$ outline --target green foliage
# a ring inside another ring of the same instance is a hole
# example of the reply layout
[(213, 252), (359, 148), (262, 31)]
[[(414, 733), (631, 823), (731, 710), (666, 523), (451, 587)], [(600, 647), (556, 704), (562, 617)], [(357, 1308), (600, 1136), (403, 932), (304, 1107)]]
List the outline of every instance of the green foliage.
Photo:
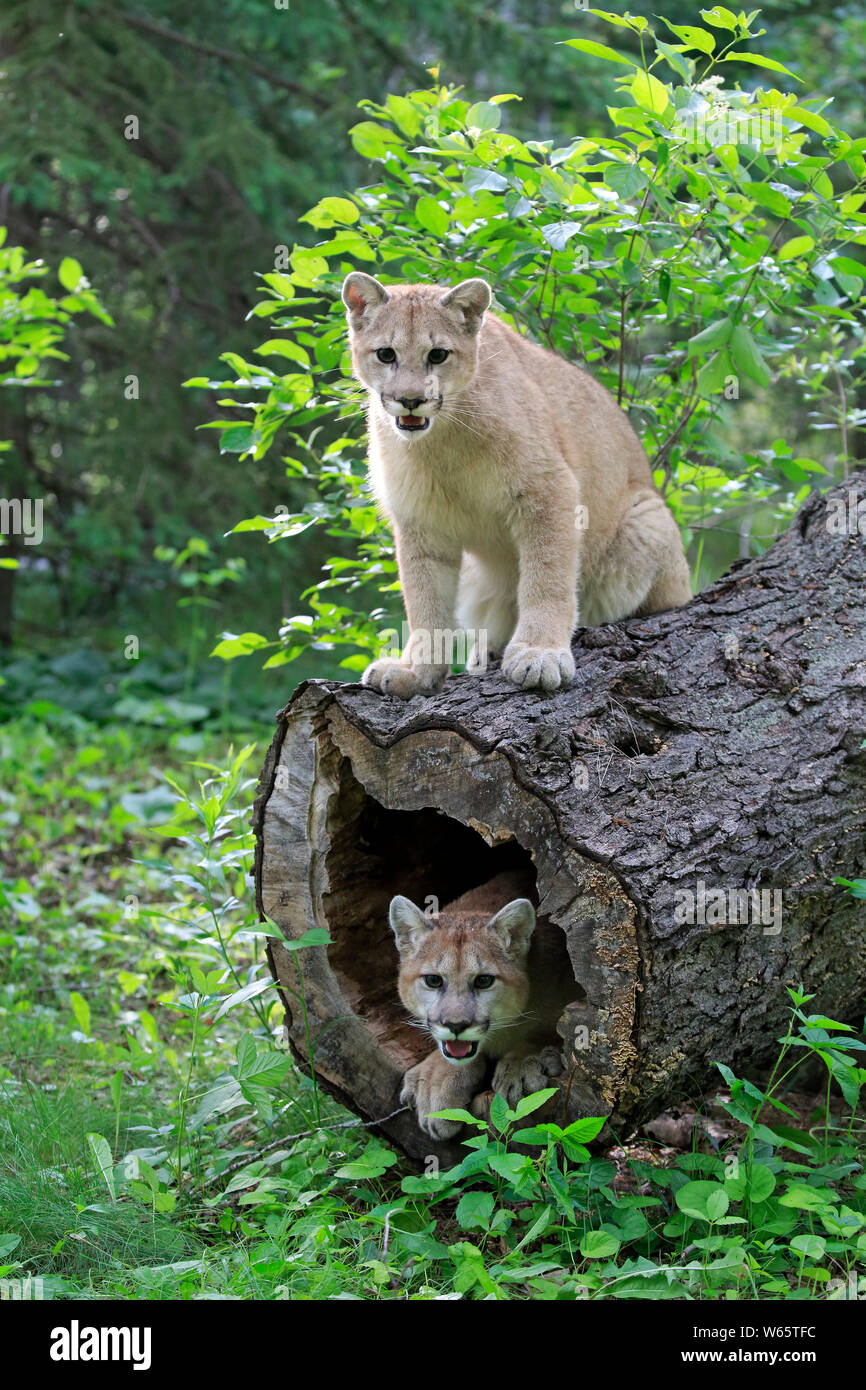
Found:
[[(108, 7), (85, 0), (62, 11), (26, 0), (5, 0), (0, 9), (4, 103), (0, 177), (11, 238), (52, 266), (80, 264), (117, 322), (113, 331), (94, 319), (69, 334), (64, 384), (6, 393), (7, 420), (0, 434), (16, 441), (4, 457), (1, 496), (45, 498), (45, 536), (37, 564), (16, 570), (16, 588), (0, 583), (0, 638), (55, 648), (58, 630), (72, 640), (99, 624), (103, 651), (127, 633), (138, 633), (150, 656), (164, 643), (184, 648), (188, 615), (174, 606), (162, 565), (152, 559), (156, 545), (182, 547), (191, 533), (215, 540), (237, 518), (268, 509), (274, 491), (270, 474), (229, 450), (217, 457), (195, 427), (208, 417), (203, 403), (177, 386), (193, 370), (208, 370), (229, 338), (243, 356), (262, 340), (260, 320), (249, 316), (254, 269), (268, 269), (296, 237), (313, 243), (322, 234), (298, 218), (321, 195), (363, 178), (363, 160), (340, 139), (362, 95), (429, 81), (426, 61), (441, 61), (454, 81), (482, 79), (508, 91), (520, 72), (528, 82), (527, 121), (543, 111), (557, 123), (574, 105), (575, 91), (567, 51), (555, 45), (574, 22), (558, 0), (514, 0), (507, 16), (469, 0), (454, 0), (419, 15), (416, 0), (372, 0), (364, 6), (332, 0), (310, 6), (165, 0)], [(326, 552), (288, 557), (282, 547), (257, 554), (254, 570), (215, 594), (221, 612), (204, 615), (212, 634), (226, 628), (241, 632), (255, 610), (268, 631), (291, 612)], [(590, 83), (580, 97), (584, 108), (601, 113), (602, 95)], [(260, 680), (274, 709), (282, 672)], [(315, 658), (296, 667), (299, 676), (315, 672)]]
[[(49, 386), (52, 382), (40, 375), (49, 360), (68, 361), (68, 355), (60, 347), (66, 328), (75, 313), (87, 312), (108, 325), (112, 322), (89, 285), (78, 262), (64, 257), (56, 276), (66, 293), (54, 299), (37, 284), (29, 283), (45, 277), (50, 269), (40, 260), (29, 260), (21, 246), (6, 246), (7, 227), (0, 227), (0, 388)], [(10, 448), (8, 441), (1, 441), (0, 448)]]
[[(855, 1297), (866, 1287), (866, 1188), (860, 1096), (864, 1045), (851, 1029), (809, 1011), (807, 994), (791, 990), (791, 1021), (773, 1074), (759, 1085), (722, 1067), (729, 1136), (719, 1151), (661, 1155), (650, 1143), (593, 1153), (605, 1120), (591, 1116), (568, 1124), (542, 1108), (556, 1092), (528, 1096), (512, 1109), (495, 1097), (487, 1121), (459, 1112), (468, 1140), (462, 1161), (447, 1171), (417, 1175), (295, 1070), (281, 1042), (282, 1009), (260, 957), (262, 932), (248, 890), (251, 747), (218, 759), (202, 734), (197, 752), (156, 730), (104, 729), (71, 715), (48, 730), (29, 717), (0, 726), (0, 754), (8, 775), (0, 794), (4, 849), (0, 856), (0, 1209), (0, 1273), (44, 1278), (46, 1296), (428, 1299), (770, 1298)], [(829, 1082), (824, 1106), (803, 1123), (787, 1090), (806, 1062), (818, 1062)], [(295, 941), (302, 1004), (304, 952), (328, 945), (324, 928)], [(160, 765), (183, 754), (196, 761), (169, 783)]]
[[(796, 80), (783, 64), (753, 51), (754, 21), (719, 8), (704, 13), (708, 27), (665, 25), (666, 37), (641, 17), (602, 16), (640, 45), (637, 52), (571, 38), (576, 66), (587, 52), (609, 65), (609, 129), (597, 138), (579, 130), (560, 138), (522, 138), (506, 127), (512, 93), (473, 103), (458, 90), (438, 85), (372, 102), (350, 133), (357, 152), (380, 167), (375, 180), (346, 197), (322, 199), (304, 220), (329, 234), (313, 247), (296, 245), (281, 273), (262, 276), (263, 298), (252, 311), (287, 336), (269, 336), (255, 352), (288, 363), (272, 367), (224, 353), (237, 379), (209, 383), (247, 413), (247, 424), (216, 420), (224, 447), (261, 461), (278, 438), (292, 441), (287, 478), (307, 485), (304, 504), (246, 520), (235, 529), (264, 531), (271, 543), (323, 531), (344, 544), (306, 595), (311, 612), (287, 619), (269, 666), (350, 642), (359, 649), (340, 664), (356, 670), (380, 647), (382, 622), (397, 620), (392, 546), (362, 487), (362, 439), (345, 426), (359, 415), (363, 397), (349, 379), (339, 285), (356, 263), (388, 280), (457, 280), (480, 273), (493, 284), (498, 313), (535, 340), (588, 367), (612, 390), (642, 433), (653, 468), (690, 546), (699, 580), (705, 535), (731, 527), (748, 547), (754, 521), (782, 527), (807, 494), (847, 467), (849, 427), (859, 418), (845, 397), (863, 373), (864, 334), (858, 311), (866, 270), (856, 253), (866, 242), (864, 141), (847, 135), (817, 102), (776, 86), (776, 74)], [(733, 411), (790, 381), (806, 388), (817, 426), (839, 431), (840, 457), (820, 462), (776, 436), (765, 449), (739, 450), (725, 442)], [(274, 643), (265, 635), (228, 635), (216, 650), (225, 659)]]
[[(520, 1126), (556, 1092), (549, 1090), (527, 1097), (512, 1111), (496, 1096), (488, 1123), (462, 1111), (441, 1112), (475, 1130), (466, 1159), (446, 1173), (403, 1179), (403, 1192), (432, 1206), (456, 1202), (455, 1219), (465, 1232), (481, 1232), (478, 1244), (449, 1247), (455, 1289), (467, 1297), (519, 1297), (559, 1299), (724, 1297), (767, 1298), (856, 1297), (866, 1269), (866, 1194), (857, 1106), (866, 1072), (855, 1061), (866, 1049), (846, 1025), (802, 1011), (811, 996), (791, 989), (791, 1022), (775, 1068), (765, 1088), (739, 1078), (720, 1063), (730, 1096), (720, 1101), (743, 1135), (720, 1154), (692, 1152), (661, 1168), (642, 1160), (592, 1157), (586, 1147), (603, 1129), (604, 1119), (583, 1119), (563, 1128), (554, 1123)], [(808, 1057), (819, 1058), (841, 1091), (851, 1115), (846, 1129), (833, 1129), (828, 1092), (822, 1135), (764, 1118), (767, 1107), (789, 1117), (794, 1113), (779, 1096), (784, 1082)]]

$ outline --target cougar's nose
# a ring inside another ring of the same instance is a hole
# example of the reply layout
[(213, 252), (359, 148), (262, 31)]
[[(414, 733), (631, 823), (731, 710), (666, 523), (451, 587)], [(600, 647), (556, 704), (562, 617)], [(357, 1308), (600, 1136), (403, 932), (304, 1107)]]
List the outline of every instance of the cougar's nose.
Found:
[(417, 406), (424, 403), (424, 397), (412, 398), (403, 397), (397, 398), (398, 403), (402, 404), (410, 414)]
[(450, 1030), (455, 1037), (459, 1037), (462, 1032), (472, 1026), (470, 1021), (453, 1021), (443, 1020), (443, 1026)]

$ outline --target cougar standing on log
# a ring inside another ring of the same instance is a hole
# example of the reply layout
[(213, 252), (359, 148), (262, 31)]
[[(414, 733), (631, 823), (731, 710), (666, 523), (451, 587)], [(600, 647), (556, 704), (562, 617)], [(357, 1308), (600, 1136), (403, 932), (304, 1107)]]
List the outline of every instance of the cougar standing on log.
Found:
[(368, 391), (369, 470), (373, 492), (392, 524), (410, 635), (401, 659), (380, 658), (365, 669), (363, 683), (403, 699), (436, 691), (449, 670), (450, 657), (443, 657), (441, 635), (458, 627), (487, 637), (469, 650), (467, 670), (484, 670), (487, 655), (502, 658), (502, 671), (516, 686), (553, 691), (571, 682), (575, 667), (569, 643), (577, 623), (593, 625), (682, 605), (691, 597), (689, 573), (677, 524), (655, 487), (646, 454), (626, 417), (608, 391), (582, 370), (522, 337), (488, 311), (492, 291), (477, 277), (449, 289), (434, 285), (384, 285), (369, 275), (354, 271), (343, 284), (355, 375)]

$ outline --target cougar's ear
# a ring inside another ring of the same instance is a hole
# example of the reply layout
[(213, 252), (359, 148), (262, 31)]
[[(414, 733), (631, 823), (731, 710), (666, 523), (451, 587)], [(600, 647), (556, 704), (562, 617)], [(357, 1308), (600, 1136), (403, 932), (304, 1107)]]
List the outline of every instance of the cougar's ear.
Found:
[(516, 899), (504, 907), (489, 921), (488, 928), (496, 933), (508, 955), (521, 959), (526, 954), (536, 922), (535, 908), (528, 899)]
[(346, 278), (342, 287), (342, 299), (347, 308), (350, 326), (356, 329), (361, 326), (365, 312), (387, 301), (389, 296), (384, 286), (373, 277), (361, 272), (352, 272)]
[(456, 310), (462, 314), (465, 327), (471, 332), (477, 332), (480, 328), (484, 314), (491, 302), (492, 296), (490, 286), (483, 279), (473, 278), (462, 282), (448, 291), (439, 302), (442, 308)]
[(395, 936), (398, 950), (401, 955), (415, 949), (426, 933), (434, 929), (435, 923), (428, 917), (410, 900), (403, 896), (395, 896), (391, 902), (389, 910), (389, 922)]

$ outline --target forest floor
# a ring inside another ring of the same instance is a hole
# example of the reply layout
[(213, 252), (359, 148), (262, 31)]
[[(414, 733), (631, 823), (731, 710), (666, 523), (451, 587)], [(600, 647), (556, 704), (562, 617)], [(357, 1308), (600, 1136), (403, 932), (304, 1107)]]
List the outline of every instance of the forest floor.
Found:
[[(41, 1297), (343, 1299), (852, 1298), (866, 1294), (866, 1184), (857, 1038), (828, 1020), (809, 1020), (807, 999), (792, 999), (792, 1029), (774, 1078), (720, 1077), (718, 1088), (600, 1153), (588, 1149), (602, 1123), (590, 1117), (562, 1131), (528, 1121), (534, 1102), (495, 1111), (457, 1171), (419, 1175), (297, 1071), (281, 1046), (281, 1011), (262, 961), (261, 930), (252, 902), (249, 806), (264, 746), (230, 750), (219, 734), (104, 724), (44, 703), (0, 725), (0, 1094), (0, 1279), (37, 1281)], [(819, 1092), (796, 1081), (803, 1056), (830, 1067)], [(537, 1153), (512, 1148), (515, 1132)]]

